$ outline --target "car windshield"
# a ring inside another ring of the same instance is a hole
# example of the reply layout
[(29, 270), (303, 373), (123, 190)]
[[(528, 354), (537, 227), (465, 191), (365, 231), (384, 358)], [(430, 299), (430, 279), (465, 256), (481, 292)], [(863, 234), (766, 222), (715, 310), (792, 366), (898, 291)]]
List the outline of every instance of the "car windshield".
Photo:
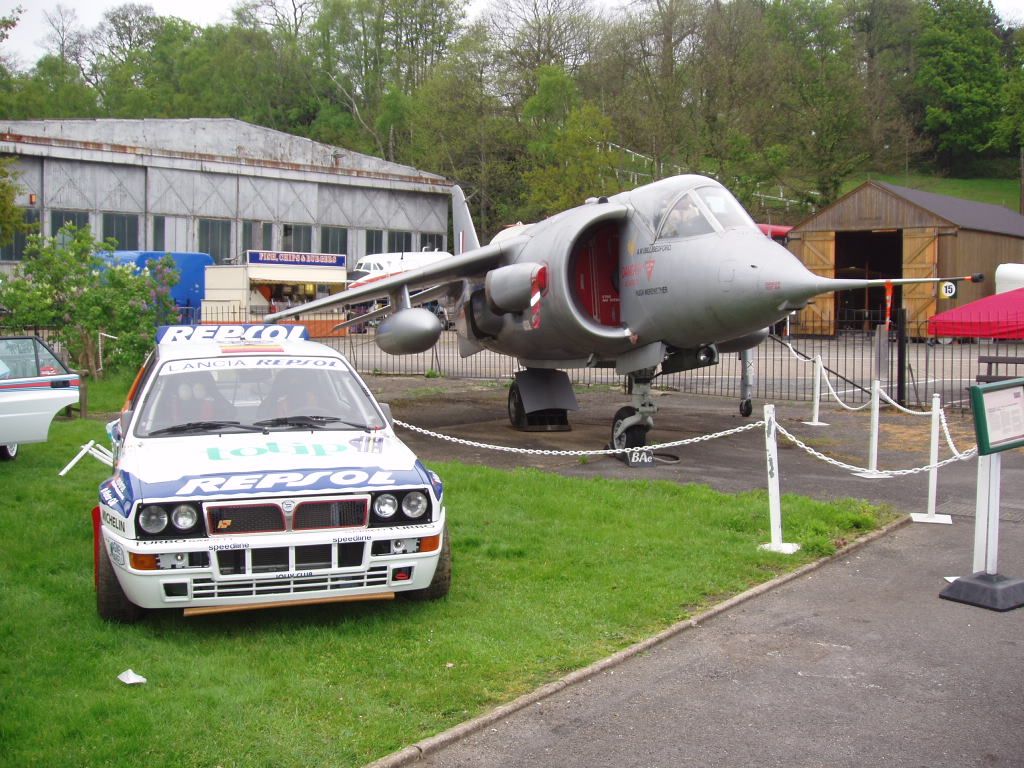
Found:
[(134, 432), (137, 436), (148, 437), (241, 431), (378, 430), (386, 427), (383, 418), (360, 379), (344, 361), (332, 357), (226, 356), (217, 358), (167, 361), (157, 371), (152, 384), (142, 403)]

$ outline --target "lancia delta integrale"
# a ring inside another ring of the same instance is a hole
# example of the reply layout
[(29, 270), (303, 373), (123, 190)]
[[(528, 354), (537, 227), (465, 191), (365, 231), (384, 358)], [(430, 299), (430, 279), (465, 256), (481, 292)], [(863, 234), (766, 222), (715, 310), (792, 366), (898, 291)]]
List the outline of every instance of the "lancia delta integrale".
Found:
[(119, 419), (108, 426), (114, 449), (114, 474), (100, 486), (98, 507), (93, 511), (98, 614), (107, 619), (132, 622), (147, 609), (182, 609), (189, 615), (288, 605), (389, 598), (436, 599), (448, 594), (451, 573), (442, 484), (393, 433), (387, 407), (379, 405), (345, 358), (330, 347), (309, 341), (302, 326), (172, 326), (159, 329), (157, 347), (138, 374)]

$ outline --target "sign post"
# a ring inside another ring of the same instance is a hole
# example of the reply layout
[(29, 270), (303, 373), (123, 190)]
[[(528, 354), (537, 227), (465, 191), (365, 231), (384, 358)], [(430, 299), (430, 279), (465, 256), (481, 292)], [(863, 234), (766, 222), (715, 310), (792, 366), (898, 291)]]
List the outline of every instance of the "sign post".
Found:
[(1007, 611), (1024, 605), (1024, 579), (1006, 577), (999, 574), (997, 569), (1001, 460), (1001, 452), (1024, 446), (1024, 377), (1011, 380), (972, 386), (970, 392), (979, 454), (976, 499), (976, 524), (974, 545), (973, 574), (956, 580), (940, 593), (940, 597), (998, 611)]

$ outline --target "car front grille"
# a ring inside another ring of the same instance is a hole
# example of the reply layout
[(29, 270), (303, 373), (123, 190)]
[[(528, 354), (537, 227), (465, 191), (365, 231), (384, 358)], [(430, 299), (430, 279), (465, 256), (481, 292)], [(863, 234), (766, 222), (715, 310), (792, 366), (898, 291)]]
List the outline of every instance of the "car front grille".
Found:
[(303, 530), (323, 528), (356, 527), (367, 527), (369, 505), (367, 499), (348, 500), (316, 501), (303, 502), (298, 505), (295, 511), (293, 519), (293, 530)]
[(256, 597), (274, 595), (302, 594), (314, 592), (332, 592), (339, 593), (358, 588), (378, 586), (386, 586), (388, 582), (388, 569), (386, 565), (375, 565), (365, 570), (352, 573), (309, 575), (298, 576), (293, 578), (251, 579), (224, 581), (217, 581), (207, 578), (197, 578), (192, 580), (192, 596), (194, 600), (212, 599), (231, 597)]
[(290, 500), (250, 502), (209, 502), (205, 506), (210, 536), (344, 528), (363, 528), (368, 527), (370, 496), (347, 496), (341, 497), (316, 498), (294, 502)]
[(255, 504), (253, 505), (207, 505), (209, 530), (212, 535), (242, 534), (249, 533), (278, 532), (285, 530), (285, 519), (280, 507), (275, 504)]

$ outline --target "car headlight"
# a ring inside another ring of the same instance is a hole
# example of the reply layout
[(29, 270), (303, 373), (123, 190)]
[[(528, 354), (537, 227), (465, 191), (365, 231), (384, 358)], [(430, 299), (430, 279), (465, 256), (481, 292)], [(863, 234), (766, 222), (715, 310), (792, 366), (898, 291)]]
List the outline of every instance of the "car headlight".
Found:
[(381, 494), (374, 500), (373, 507), (374, 512), (378, 517), (387, 519), (395, 515), (399, 507), (398, 499), (393, 494)]
[(182, 531), (186, 531), (194, 527), (198, 521), (198, 513), (194, 506), (187, 504), (180, 504), (173, 509), (170, 519), (174, 527)]
[(425, 495), (421, 492), (417, 491), (413, 491), (405, 495), (402, 501), (402, 511), (409, 518), (416, 519), (420, 517), (426, 512), (429, 507), (429, 503)]
[(143, 531), (152, 535), (158, 534), (164, 530), (168, 523), (168, 516), (166, 512), (162, 507), (151, 505), (143, 508), (139, 514), (138, 522)]

